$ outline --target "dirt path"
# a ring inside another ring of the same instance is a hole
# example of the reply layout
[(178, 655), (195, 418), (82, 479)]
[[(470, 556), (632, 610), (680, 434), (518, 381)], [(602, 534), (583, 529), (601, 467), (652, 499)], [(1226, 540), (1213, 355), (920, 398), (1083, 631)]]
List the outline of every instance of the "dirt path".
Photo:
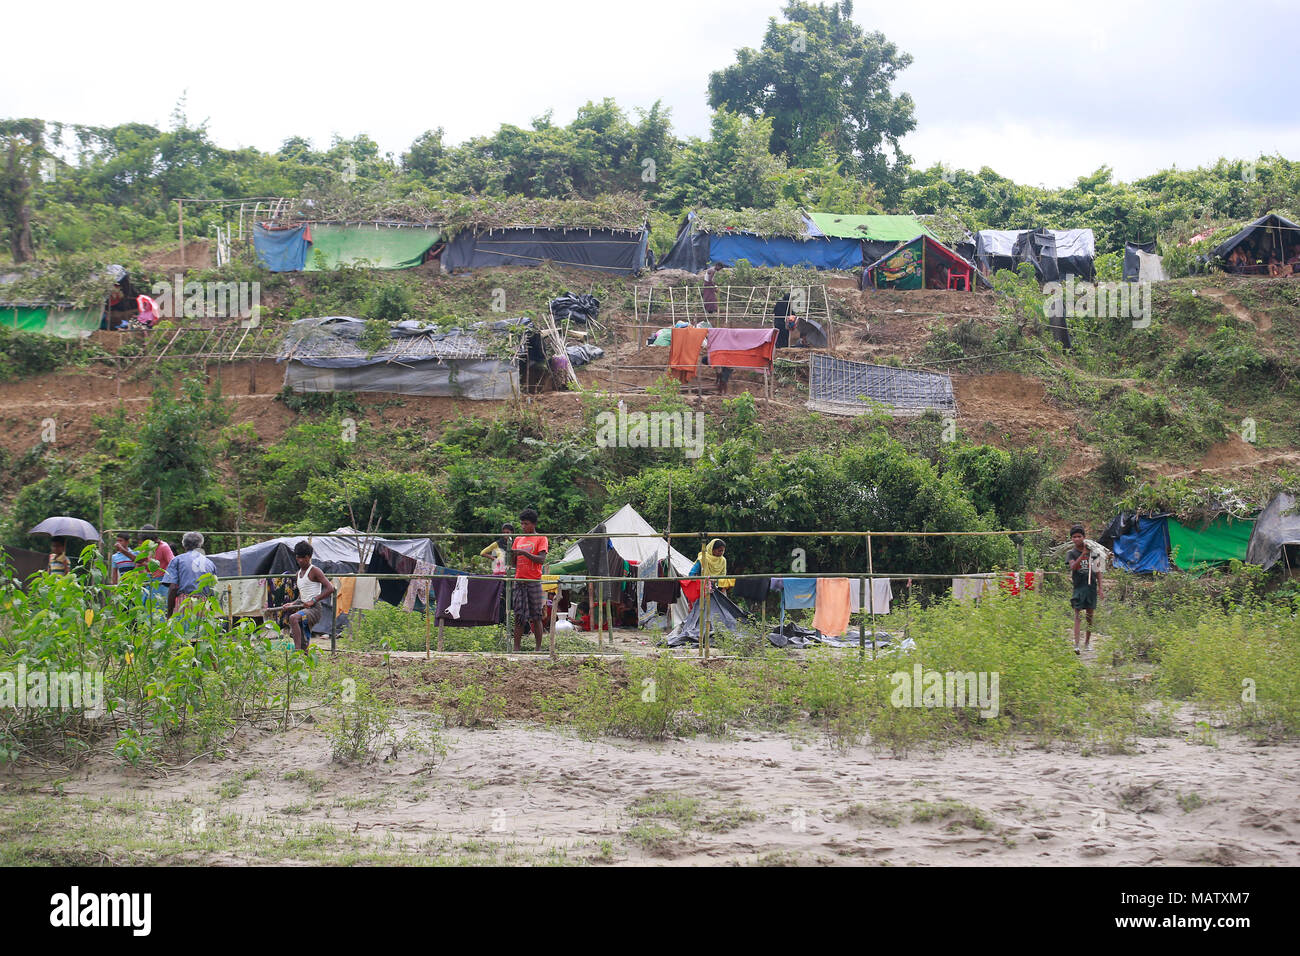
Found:
[(970, 746), (898, 759), (862, 746), (839, 752), (819, 737), (741, 732), (734, 740), (697, 738), (656, 744), (616, 740), (583, 741), (566, 731), (513, 722), (495, 730), (444, 732), (451, 752), (436, 770), (422, 775), (423, 756), (405, 753), (395, 761), (356, 767), (330, 763), (327, 739), (316, 725), (260, 739), (222, 763), (199, 762), (160, 781), (106, 766), (62, 783), (58, 800), (131, 801), (139, 817), (192, 815), (195, 809), (257, 829), (268, 842), (251, 841), (199, 862), (246, 863), (268, 858), (291, 862), (305, 834), (338, 833), (362, 836), (385, 853), (417, 859), (434, 846), (511, 862), (537, 862), (557, 855), (565, 862), (632, 864), (853, 864), (1112, 865), (1201, 864), (1295, 865), (1300, 855), (1300, 745), (1258, 747), (1234, 737), (1200, 745), (1184, 738), (1191, 721), (1184, 718), (1179, 736), (1142, 740), (1139, 754), (1086, 756), (1074, 751)]
[(1246, 308), (1234, 294), (1223, 290), (1208, 288), (1203, 288), (1198, 291), (1204, 295), (1221, 303), (1237, 319), (1254, 327), (1258, 333), (1269, 332), (1272, 327), (1272, 320), (1270, 315), (1266, 312), (1257, 315)]

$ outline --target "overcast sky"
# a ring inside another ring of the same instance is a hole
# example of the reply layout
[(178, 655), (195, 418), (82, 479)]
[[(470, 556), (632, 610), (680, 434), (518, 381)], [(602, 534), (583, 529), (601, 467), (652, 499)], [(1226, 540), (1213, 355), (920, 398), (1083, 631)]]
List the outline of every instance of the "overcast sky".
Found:
[[(274, 150), (289, 135), (302, 135), (325, 147), (333, 135), (369, 134), (384, 150), (400, 154), (421, 131), (442, 125), (450, 143), (492, 132), (501, 122), (523, 125), (549, 108), (565, 124), (586, 100), (612, 96), (628, 111), (660, 99), (670, 108), (678, 136), (708, 134), (707, 74), (730, 63), (738, 47), (759, 46), (769, 17), (780, 14), (780, 0), (651, 0), (640, 2), (490, 0), (311, 4), (237, 0), (205, 5), (126, 1), (118, 4), (36, 3), (6, 8), (6, 79), (0, 91), (0, 114), (107, 126), (132, 121), (164, 126), (183, 93), (191, 123), (206, 120), (218, 144)], [(1245, 6), (1198, 0), (1064, 2), (859, 2), (852, 17), (867, 30), (878, 30), (914, 58), (895, 87), (916, 100), (917, 127), (903, 145), (918, 163), (977, 169), (986, 165), (1022, 183), (1063, 186), (1107, 163), (1125, 181), (1174, 165), (1186, 167), (1263, 153), (1300, 156), (1300, 71), (1294, 63), (1294, 23), (1300, 0), (1256, 0)]]

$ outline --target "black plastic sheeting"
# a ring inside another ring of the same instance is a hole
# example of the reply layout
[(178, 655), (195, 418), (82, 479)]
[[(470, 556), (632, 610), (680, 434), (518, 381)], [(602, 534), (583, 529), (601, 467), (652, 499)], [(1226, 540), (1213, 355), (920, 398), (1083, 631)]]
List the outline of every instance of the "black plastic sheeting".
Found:
[(1140, 282), (1141, 268), (1141, 263), (1137, 252), (1143, 252), (1149, 254), (1155, 254), (1158, 249), (1155, 240), (1143, 243), (1126, 242), (1124, 250), (1123, 275), (1123, 282)]
[(692, 272), (700, 272), (708, 268), (710, 251), (710, 236), (693, 228), (694, 213), (689, 213), (679, 228), (674, 244), (657, 265), (657, 269), (674, 269)]
[(597, 346), (584, 344), (580, 345), (571, 344), (566, 346), (566, 354), (571, 365), (576, 368), (603, 357), (605, 351)]
[(1295, 496), (1287, 493), (1278, 493), (1255, 520), (1247, 548), (1246, 561), (1268, 569), (1282, 559), (1284, 548), (1288, 545), (1300, 545), (1300, 514), (1294, 513), (1297, 502)]
[(585, 229), (504, 228), (481, 232), (467, 230), (458, 234), (449, 242), (441, 260), (444, 270), (451, 271), (503, 266), (536, 266), (547, 260), (556, 265), (596, 270), (618, 274), (631, 274), (645, 269), (649, 229), (633, 232), (617, 230)]
[[(713, 587), (709, 595), (711, 631), (715, 633), (721, 628), (733, 633), (740, 633), (740, 622), (749, 621), (752, 617), (723, 593)], [(701, 611), (704, 601), (702, 596), (692, 607), (686, 619), (670, 632), (663, 641), (667, 647), (675, 647), (699, 644), (699, 638)]]
[[(841, 648), (860, 646), (860, 637), (852, 635), (841, 638), (824, 636), (812, 629), (787, 621), (782, 627), (773, 630), (766, 636), (774, 647), (792, 647), (827, 646)], [(865, 647), (870, 648), (877, 646), (882, 648), (893, 643), (895, 636), (883, 631), (873, 631), (865, 634)]]
[(568, 320), (585, 324), (598, 316), (601, 304), (599, 299), (589, 294), (572, 294), (567, 291), (550, 302), (550, 312), (557, 322)]
[(1211, 258), (1226, 259), (1233, 250), (1261, 230), (1276, 230), (1271, 237), (1275, 245), (1284, 230), (1293, 230), (1292, 236), (1300, 235), (1300, 225), (1275, 214), (1268, 214), (1253, 222), (1215, 248), (1211, 254)]

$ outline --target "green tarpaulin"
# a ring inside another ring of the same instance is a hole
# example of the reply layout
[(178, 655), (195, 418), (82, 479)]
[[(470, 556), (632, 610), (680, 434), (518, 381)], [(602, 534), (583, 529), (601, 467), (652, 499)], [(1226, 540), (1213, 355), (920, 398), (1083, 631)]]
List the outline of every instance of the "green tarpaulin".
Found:
[(834, 238), (851, 238), (875, 241), (904, 242), (923, 234), (930, 234), (916, 218), (906, 215), (846, 215), (827, 213), (814, 212), (807, 214), (824, 235)]
[[(310, 227), (311, 245), (308, 252), (304, 271), (334, 270), (345, 264), (354, 265), (364, 258), (366, 267), (378, 269), (404, 269), (420, 265), (429, 249), (442, 239), (439, 229), (420, 227), (348, 226), (315, 224)], [(323, 256), (323, 266), (316, 265)]]
[(102, 309), (68, 309), (41, 307), (17, 307), (0, 305), (0, 324), (6, 328), (23, 332), (45, 334), (66, 338), (83, 338), (100, 328)]
[(1172, 518), (1168, 520), (1169, 542), (1175, 565), (1183, 571), (1203, 571), (1214, 565), (1235, 559), (1244, 561), (1254, 523), (1254, 519), (1234, 519), (1227, 515), (1219, 515), (1202, 529), (1186, 526)]

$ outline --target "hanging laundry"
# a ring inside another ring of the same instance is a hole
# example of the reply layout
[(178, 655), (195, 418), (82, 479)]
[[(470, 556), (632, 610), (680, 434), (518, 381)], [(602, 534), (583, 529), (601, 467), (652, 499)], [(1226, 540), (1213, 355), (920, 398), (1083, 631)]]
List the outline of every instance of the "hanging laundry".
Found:
[(742, 599), (756, 603), (765, 600), (770, 590), (770, 578), (738, 578), (732, 592), (733, 599)]
[(774, 329), (717, 328), (710, 330), (707, 346), (710, 367), (771, 368), (778, 332)]
[(701, 348), (710, 330), (702, 328), (673, 328), (669, 358), (670, 374), (684, 384), (696, 377)]
[(851, 606), (853, 611), (865, 611), (869, 613), (873, 611), (878, 615), (889, 614), (893, 597), (890, 579), (886, 578), (876, 578), (868, 580), (869, 601), (864, 600), (862, 593), (862, 583), (860, 579), (852, 578), (850, 582)]
[(402, 605), (409, 611), (413, 611), (417, 599), (423, 604), (427, 606), (429, 602), (429, 577), (437, 573), (437, 568), (434, 564), (420, 560), (414, 560), (412, 570), (408, 572), (398, 572), (424, 576), (415, 576), (410, 580), (404, 600)]
[(813, 622), (814, 629), (827, 636), (842, 636), (847, 630), (851, 614), (850, 605), (850, 582), (848, 578), (824, 578), (816, 578), (815, 589), (815, 610)]
[[(434, 582), (434, 593), (438, 610), (436, 616), (438, 621), (448, 626), (473, 626), (492, 625), (500, 622), (505, 580), (500, 578), (472, 578), (462, 575), (457, 578), (443, 577)], [(461, 579), (468, 582), (465, 586), (465, 598), (459, 607), (459, 617), (450, 617), (450, 611), (453, 593)]]
[(457, 578), (449, 602), (447, 613), (450, 617), (459, 619), (462, 607), (466, 603), (470, 578), (462, 575)]
[(353, 577), (345, 577), (340, 583), (336, 600), (336, 613), (340, 616), (350, 613), (355, 596), (357, 579)]
[(816, 586), (817, 578), (788, 578), (782, 578), (782, 606), (786, 609), (811, 608), (815, 607)]
[(953, 578), (952, 593), (955, 600), (961, 602), (978, 599), (986, 594), (995, 592), (997, 587), (993, 573), (975, 575), (969, 575)]

